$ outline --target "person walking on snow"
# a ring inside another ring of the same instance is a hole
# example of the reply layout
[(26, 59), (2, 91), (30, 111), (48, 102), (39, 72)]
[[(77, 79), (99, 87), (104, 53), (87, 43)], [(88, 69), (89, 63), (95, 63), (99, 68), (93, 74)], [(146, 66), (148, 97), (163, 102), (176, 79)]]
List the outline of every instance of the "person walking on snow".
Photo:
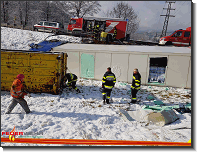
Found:
[(80, 92), (80, 90), (76, 87), (77, 77), (76, 75), (71, 73), (67, 73), (63, 79), (63, 82), (65, 79), (65, 83), (66, 83), (68, 79), (68, 83), (67, 84), (63, 86), (63, 88), (68, 87), (71, 89), (71, 88), (75, 89), (79, 94)]
[(28, 95), (30, 98), (30, 94), (27, 94), (26, 90), (25, 92), (25, 88), (24, 75), (22, 74), (18, 74), (15, 80), (13, 81), (10, 92), (12, 97), (13, 97), (11, 104), (10, 104), (6, 113), (6, 114), (10, 114), (11, 112), (18, 103), (21, 105), (24, 110), (25, 110), (26, 114), (30, 113), (30, 110), (25, 99), (24, 98), (25, 95)]
[(106, 99), (106, 103), (109, 104), (109, 101), (112, 89), (114, 86), (116, 82), (116, 78), (114, 73), (111, 72), (111, 68), (109, 67), (108, 66), (107, 71), (104, 75), (102, 80), (102, 84), (103, 92), (102, 91), (103, 98), (103, 102), (105, 105), (105, 101)]
[(141, 76), (137, 68), (135, 68), (133, 72), (133, 76), (131, 90), (132, 98), (130, 99), (132, 99), (130, 103), (136, 103), (137, 102), (136, 97), (136, 95), (140, 88), (141, 84)]

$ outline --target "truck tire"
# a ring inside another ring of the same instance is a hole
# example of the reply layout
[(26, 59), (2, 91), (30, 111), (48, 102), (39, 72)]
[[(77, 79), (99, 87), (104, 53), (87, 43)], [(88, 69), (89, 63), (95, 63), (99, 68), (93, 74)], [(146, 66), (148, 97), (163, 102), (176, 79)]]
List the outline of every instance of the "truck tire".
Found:
[(107, 34), (106, 41), (107, 44), (109, 44), (109, 42), (112, 42), (112, 35), (111, 34)]
[(130, 40), (130, 34), (126, 34), (126, 41), (129, 42)]
[(52, 33), (55, 34), (56, 34), (56, 30), (52, 30)]
[(168, 42), (167, 41), (165, 45), (168, 46), (172, 45), (172, 43), (173, 42), (169, 41)]

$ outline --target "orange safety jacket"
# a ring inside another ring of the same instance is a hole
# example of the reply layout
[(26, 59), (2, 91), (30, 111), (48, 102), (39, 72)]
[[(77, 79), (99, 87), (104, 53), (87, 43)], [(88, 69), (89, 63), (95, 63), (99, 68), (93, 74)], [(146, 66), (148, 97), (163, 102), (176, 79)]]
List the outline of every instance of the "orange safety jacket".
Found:
[(17, 79), (16, 78), (13, 82), (10, 92), (12, 97), (15, 98), (24, 98), (24, 95), (27, 95), (27, 93), (23, 92), (24, 86), (23, 87), (23, 82), (21, 80)]

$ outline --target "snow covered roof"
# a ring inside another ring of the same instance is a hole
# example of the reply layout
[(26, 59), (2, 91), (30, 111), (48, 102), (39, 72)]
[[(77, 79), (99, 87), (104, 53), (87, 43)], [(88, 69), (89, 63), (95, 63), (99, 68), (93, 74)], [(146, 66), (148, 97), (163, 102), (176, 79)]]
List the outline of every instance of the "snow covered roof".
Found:
[(53, 48), (53, 51), (77, 51), (81, 50), (95, 52), (95, 51), (104, 52), (108, 51), (109, 52), (119, 52), (123, 53), (133, 52), (150, 53), (168, 53), (189, 54), (191, 55), (191, 48), (184, 47), (180, 47), (162, 46), (146, 46), (122, 45), (110, 45), (92, 44), (67, 44), (63, 45)]

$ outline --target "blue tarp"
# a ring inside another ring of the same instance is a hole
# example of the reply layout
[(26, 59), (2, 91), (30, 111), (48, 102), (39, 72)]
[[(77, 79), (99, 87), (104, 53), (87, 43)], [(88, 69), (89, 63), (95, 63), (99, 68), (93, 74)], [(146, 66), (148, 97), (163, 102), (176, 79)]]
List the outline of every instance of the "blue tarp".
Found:
[(53, 48), (60, 45), (64, 44), (67, 42), (59, 41), (43, 41), (43, 42), (36, 44), (33, 43), (31, 44), (30, 45), (31, 48), (28, 50), (33, 51), (41, 51), (45, 52), (49, 51)]

